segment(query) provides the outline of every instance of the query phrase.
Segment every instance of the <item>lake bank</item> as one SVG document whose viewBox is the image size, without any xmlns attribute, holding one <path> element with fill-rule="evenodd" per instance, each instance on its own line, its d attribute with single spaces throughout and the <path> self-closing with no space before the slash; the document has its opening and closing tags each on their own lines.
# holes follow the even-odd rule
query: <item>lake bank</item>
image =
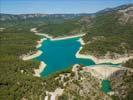
<svg viewBox="0 0 133 100">
<path fill-rule="evenodd" d="M 27 60 L 35 59 L 35 58 L 40 56 L 43 52 L 44 51 L 38 50 L 37 52 L 31 55 L 26 55 L 22 57 L 22 60 L 26 61 Z M 45 69 L 46 65 L 43 61 L 41 61 L 38 69 L 34 69 L 34 74 L 33 75 L 37 77 L 40 77 L 40 73 Z M 44 38 L 43 38 L 38 41 L 37 42 L 36 48 L 40 48 L 41 47 L 43 42 L 48 39 Z"/>
<path fill-rule="evenodd" d="M 36 48 L 40 48 L 41 47 L 44 40 L 47 40 L 47 38 L 43 38 L 38 41 L 37 42 Z"/>
<path fill-rule="evenodd" d="M 46 65 L 43 61 L 41 61 L 39 66 L 38 69 L 34 69 L 34 74 L 33 75 L 37 77 L 40 77 L 40 73 L 45 69 Z M 43 52 L 39 50 L 35 53 L 35 54 L 22 57 L 22 60 L 26 61 L 29 60 L 33 59 L 40 56 Z"/>
<path fill-rule="evenodd" d="M 24 61 L 33 59 L 39 56 L 43 53 L 41 50 L 38 50 L 37 52 L 31 55 L 25 55 L 22 57 L 22 61 L 23 59 Z"/>
<path fill-rule="evenodd" d="M 54 37 L 44 33 L 43 34 L 38 32 L 36 29 L 37 28 L 33 28 L 32 27 L 31 32 L 34 32 L 36 35 L 43 36 L 53 41 L 60 40 L 71 39 L 72 38 L 81 37 L 85 35 L 86 34 L 79 34 L 68 36 L 63 36 L 54 38 Z"/>
<path fill-rule="evenodd" d="M 45 69 L 46 65 L 43 61 L 41 61 L 38 69 L 34 69 L 34 76 L 39 77 L 40 77 L 40 72 L 41 74 L 44 69 Z"/>
<path fill-rule="evenodd" d="M 126 57 L 125 55 L 125 57 L 121 57 L 116 59 L 110 59 L 108 58 L 104 59 L 100 59 L 92 55 L 88 55 L 82 54 L 79 53 L 83 47 L 81 46 L 75 56 L 78 58 L 89 59 L 93 60 L 96 64 L 105 63 L 119 64 L 124 63 L 130 59 L 132 59 L 133 57 L 133 56 Z M 85 43 L 81 41 L 80 41 L 81 44 Z"/>
</svg>

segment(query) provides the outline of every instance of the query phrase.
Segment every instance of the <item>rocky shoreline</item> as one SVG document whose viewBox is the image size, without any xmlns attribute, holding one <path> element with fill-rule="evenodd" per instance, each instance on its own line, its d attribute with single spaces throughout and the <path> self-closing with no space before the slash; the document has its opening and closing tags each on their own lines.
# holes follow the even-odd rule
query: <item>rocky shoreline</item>
<svg viewBox="0 0 133 100">
<path fill-rule="evenodd" d="M 130 59 L 132 59 L 133 57 L 132 55 L 128 57 L 129 56 L 122 57 L 115 59 L 106 58 L 105 60 L 105 58 L 101 59 L 98 58 L 92 55 L 90 55 L 80 54 L 80 50 L 81 51 L 83 47 L 81 46 L 75 56 L 76 56 L 76 58 L 90 59 L 94 61 L 96 63 L 94 64 L 106 63 L 119 64 L 124 63 Z M 83 40 L 81 39 L 78 41 L 82 44 L 80 45 L 84 45 L 85 44 Z"/>
<path fill-rule="evenodd" d="M 62 40 L 69 39 L 73 38 L 80 37 L 84 36 L 86 34 L 80 34 L 68 36 L 63 36 L 55 38 L 54 37 L 44 33 L 43 34 L 38 32 L 36 29 L 37 28 L 33 28 L 32 27 L 31 32 L 33 32 L 37 35 L 43 36 L 51 40 L 51 41 Z"/>
<path fill-rule="evenodd" d="M 45 69 L 46 65 L 43 61 L 41 61 L 38 69 L 34 69 L 34 76 L 38 77 L 42 76 L 39 74 L 41 74 L 44 69 Z"/>
</svg>

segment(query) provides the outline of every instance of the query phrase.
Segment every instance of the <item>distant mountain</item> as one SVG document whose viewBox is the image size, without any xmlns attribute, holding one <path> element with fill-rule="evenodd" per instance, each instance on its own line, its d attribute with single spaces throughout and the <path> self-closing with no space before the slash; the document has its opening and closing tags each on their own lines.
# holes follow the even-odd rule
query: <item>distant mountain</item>
<svg viewBox="0 0 133 100">
<path fill-rule="evenodd" d="M 113 15 L 117 15 L 119 23 L 123 24 L 128 22 L 129 23 L 133 23 L 133 4 L 125 4 L 127 5 L 123 5 L 113 8 L 107 8 L 103 10 L 99 11 L 94 14 L 90 14 L 94 16 L 85 16 L 80 19 L 80 22 L 85 24 L 86 25 L 90 26 L 93 22 L 91 21 L 96 21 L 97 18 L 98 20 L 98 16 L 101 16 L 101 18 L 106 19 L 107 17 L 104 18 L 104 16 L 108 15 L 109 14 Z"/>
<path fill-rule="evenodd" d="M 43 18 L 41 19 L 46 18 L 57 18 L 70 19 L 79 17 L 94 16 L 101 14 L 109 13 L 120 10 L 125 9 L 129 7 L 133 7 L 133 4 L 125 4 L 127 5 L 123 5 L 113 8 L 107 8 L 103 10 L 99 11 L 95 13 L 86 13 L 72 14 L 42 14 L 38 13 L 34 14 L 8 14 L 0 13 L 0 21 L 5 21 L 20 20 L 35 19 Z"/>
<path fill-rule="evenodd" d="M 113 8 L 109 8 L 101 11 L 96 14 L 106 14 L 111 13 L 116 15 L 120 17 L 119 18 L 118 21 L 122 24 L 129 22 L 127 23 L 133 23 L 133 4 L 126 4 L 128 5 L 124 5 Z"/>
<path fill-rule="evenodd" d="M 24 20 L 28 19 L 43 18 L 57 18 L 70 19 L 83 16 L 87 16 L 91 14 L 84 14 L 86 13 L 80 14 L 21 14 L 17 15 L 11 14 L 6 14 L 0 13 L 0 21 L 5 21 L 10 20 L 8 21 L 15 20 Z"/>
<path fill-rule="evenodd" d="M 109 13 L 113 12 L 124 9 L 131 7 L 133 7 L 133 4 L 124 4 L 126 5 L 122 5 L 117 7 L 111 8 L 107 8 L 103 10 L 96 12 L 96 15 L 101 14 Z"/>
</svg>

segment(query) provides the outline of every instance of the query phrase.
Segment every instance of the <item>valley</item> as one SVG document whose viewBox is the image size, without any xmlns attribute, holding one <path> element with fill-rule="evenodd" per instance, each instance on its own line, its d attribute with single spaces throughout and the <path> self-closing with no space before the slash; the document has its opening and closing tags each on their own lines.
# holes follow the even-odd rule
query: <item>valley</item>
<svg viewBox="0 0 133 100">
<path fill-rule="evenodd" d="M 0 20 L 0 99 L 3 100 L 48 100 L 53 98 L 59 100 L 102 100 L 132 100 L 133 96 L 132 97 L 133 87 L 132 85 L 133 81 L 133 17 L 133 4 L 124 5 L 113 8 L 100 11 L 96 13 L 88 14 L 23 14 L 13 15 L 15 14 L 5 14 L 1 13 Z M 98 77 L 100 76 L 99 71 L 102 70 L 106 75 L 108 70 L 111 75 L 103 79 Z M 102 84 L 103 80 L 109 82 L 107 86 L 108 92 L 102 91 Z M 117 67 L 120 66 L 119 70 L 113 70 L 113 67 Z M 108 67 L 113 64 L 114 66 Z M 97 66 L 103 66 L 100 68 Z M 104 65 L 107 68 L 103 68 Z M 112 68 L 112 73 L 110 69 L 110 68 Z"/>
</svg>

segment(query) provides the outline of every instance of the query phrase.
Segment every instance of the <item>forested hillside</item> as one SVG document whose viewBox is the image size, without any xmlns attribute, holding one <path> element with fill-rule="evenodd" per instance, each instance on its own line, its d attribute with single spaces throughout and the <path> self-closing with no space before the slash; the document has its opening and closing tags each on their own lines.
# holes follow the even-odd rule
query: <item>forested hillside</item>
<svg viewBox="0 0 133 100">
<path fill-rule="evenodd" d="M 43 25 L 39 25 L 41 26 L 37 27 L 37 29 L 39 32 L 48 34 L 56 37 L 60 36 L 64 36 L 78 34 L 82 31 L 81 30 L 82 25 L 81 27 L 80 22 L 79 24 L 77 20 L 68 20 L 66 21 L 65 21 L 61 23 L 50 23 Z"/>
<path fill-rule="evenodd" d="M 119 10 L 108 13 L 106 13 L 95 16 L 91 22 L 91 26 L 88 27 L 84 26 L 85 27 L 85 31 L 87 32 L 86 36 L 83 37 L 83 39 L 86 43 L 86 45 L 84 45 L 82 51 L 81 49 L 81 53 L 89 54 L 94 55 L 97 57 L 108 55 L 112 58 L 118 57 L 121 55 L 131 55 L 133 52 L 133 17 L 133 13 L 130 11 L 132 11 L 130 5 L 129 7 Z M 126 16 L 125 14 L 126 12 Z"/>
<path fill-rule="evenodd" d="M 37 100 L 44 100 L 45 95 L 46 91 L 52 91 L 63 84 L 63 83 L 60 84 L 59 82 L 54 80 L 55 77 L 58 76 L 59 73 L 55 73 L 54 75 L 49 76 L 46 78 L 38 78 L 34 76 L 33 77 L 34 72 L 33 69 L 38 68 L 40 63 L 36 60 L 23 61 L 21 57 L 22 54 L 26 54 L 31 51 L 32 52 L 36 51 L 35 44 L 36 46 L 36 41 L 40 39 L 41 37 L 34 35 L 34 33 L 31 33 L 30 30 L 31 26 L 34 27 L 29 22 L 30 26 L 25 24 L 14 25 L 14 26 L 3 29 L 0 32 L 0 76 L 0 100 L 24 100 L 22 99 L 28 100 L 32 100 L 30 99 Z M 60 73 L 68 72 L 72 69 L 68 69 L 68 70 L 62 72 Z"/>
<path fill-rule="evenodd" d="M 41 79 L 35 78 L 33 76 L 33 68 L 34 68 L 38 67 L 39 63 L 40 62 L 34 61 L 25 61 L 27 62 L 22 61 L 19 57 L 23 54 L 28 52 L 31 50 L 35 50 L 35 41 L 39 39 L 39 37 L 37 37 L 32 33 L 31 33 L 26 29 L 21 26 L 22 30 L 20 32 L 19 27 L 15 26 L 14 28 L 6 29 L 3 30 L 0 34 L 0 43 L 1 41 L 0 50 L 0 89 L 0 99 L 3 100 L 20 100 L 20 98 L 22 98 L 26 96 L 33 96 L 30 94 L 34 94 L 34 91 L 36 91 L 35 94 L 36 95 L 40 93 L 38 92 L 42 90 L 37 89 L 43 86 L 41 84 Z"/>
</svg>

